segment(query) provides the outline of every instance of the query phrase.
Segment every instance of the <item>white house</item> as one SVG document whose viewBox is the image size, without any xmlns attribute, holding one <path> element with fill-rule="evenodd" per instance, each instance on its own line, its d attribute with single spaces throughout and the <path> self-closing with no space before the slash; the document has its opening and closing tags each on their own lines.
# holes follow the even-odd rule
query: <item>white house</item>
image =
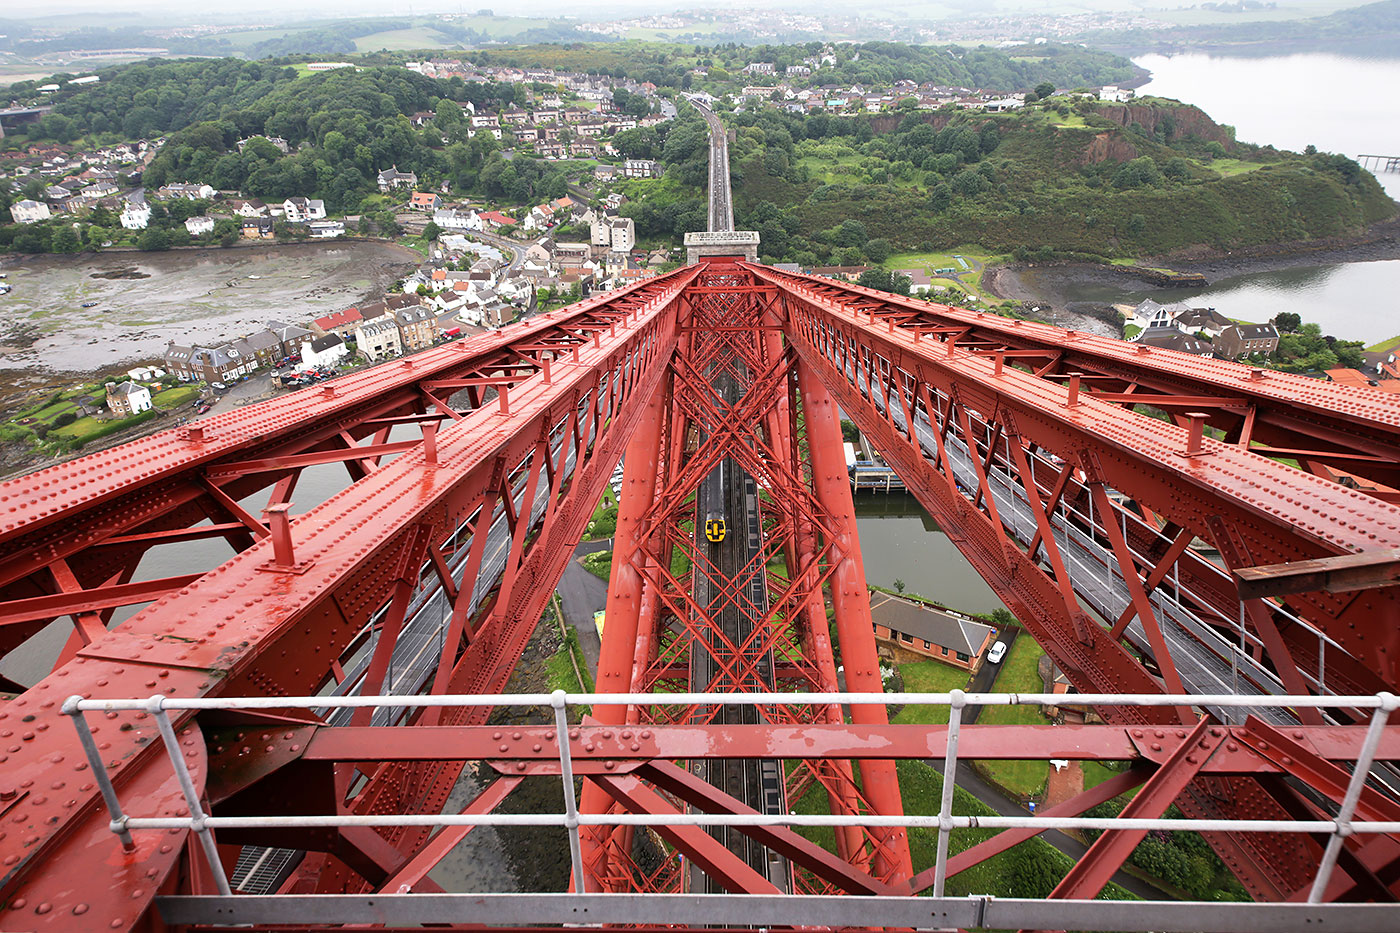
<svg viewBox="0 0 1400 933">
<path fill-rule="evenodd" d="M 627 178 L 643 178 L 660 177 L 661 173 L 659 163 L 653 160 L 637 159 L 628 159 L 622 163 L 622 175 Z"/>
<path fill-rule="evenodd" d="M 151 214 L 151 208 L 146 204 L 129 204 L 123 211 L 120 218 L 123 227 L 132 230 L 142 230 L 148 226 Z"/>
<path fill-rule="evenodd" d="M 321 337 L 303 340 L 301 350 L 302 360 L 299 365 L 302 370 L 332 365 L 347 356 L 349 351 L 344 341 L 339 335 L 332 333 Z"/>
<path fill-rule="evenodd" d="M 141 382 L 147 382 L 162 378 L 166 375 L 165 370 L 154 366 L 138 367 L 127 371 L 127 375 L 130 380 Z"/>
<path fill-rule="evenodd" d="M 27 224 L 48 219 L 52 216 L 49 206 L 45 203 L 26 199 L 13 203 L 10 207 L 11 216 L 16 223 Z"/>
<path fill-rule="evenodd" d="M 345 234 L 345 226 L 344 222 L 337 220 L 321 220 L 308 223 L 307 228 L 311 238 L 336 238 Z"/>
<path fill-rule="evenodd" d="M 1103 86 L 1098 93 L 1100 101 L 1125 102 L 1134 98 L 1135 94 L 1135 90 L 1114 86 Z"/>
<path fill-rule="evenodd" d="M 400 330 L 392 317 L 386 314 L 376 319 L 362 323 L 355 329 L 355 338 L 358 351 L 371 360 L 377 360 L 385 357 L 401 355 L 403 350 Z"/>
<path fill-rule="evenodd" d="M 300 197 L 290 197 L 283 202 L 283 209 L 286 221 L 290 223 L 304 223 L 315 220 L 325 219 L 326 212 L 323 200 Z"/>
<path fill-rule="evenodd" d="M 185 222 L 185 226 L 191 236 L 200 236 L 213 233 L 215 222 L 213 218 L 206 216 L 189 217 Z"/>
<path fill-rule="evenodd" d="M 471 209 L 461 210 L 444 208 L 434 211 L 433 222 L 443 230 L 466 231 L 478 231 L 482 229 L 483 224 L 476 211 Z"/>
<path fill-rule="evenodd" d="M 118 416 L 128 416 L 140 413 L 151 409 L 153 404 L 150 392 L 146 387 L 127 380 L 119 385 L 112 382 L 106 383 L 106 396 L 108 409 Z"/>
</svg>

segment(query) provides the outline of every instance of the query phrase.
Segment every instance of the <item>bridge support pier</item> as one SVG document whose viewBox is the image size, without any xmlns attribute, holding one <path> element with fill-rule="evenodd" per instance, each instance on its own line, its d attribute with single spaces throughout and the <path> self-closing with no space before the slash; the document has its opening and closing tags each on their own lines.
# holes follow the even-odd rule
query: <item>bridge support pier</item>
<svg viewBox="0 0 1400 933">
<path fill-rule="evenodd" d="M 832 597 L 848 692 L 883 692 L 869 604 L 868 593 L 856 526 L 853 501 L 844 462 L 838 414 L 829 392 L 808 364 L 798 360 L 797 370 L 810 452 L 813 490 L 827 513 L 835 539 L 828 560 L 839 561 L 832 579 Z M 863 792 L 873 811 L 884 816 L 904 814 L 895 763 L 890 760 L 865 760 L 860 763 Z M 887 880 L 909 878 L 912 874 L 907 832 L 904 828 L 870 829 L 871 837 L 877 841 L 874 863 L 876 877 Z M 885 705 L 851 705 L 851 719 L 857 725 L 889 725 Z"/>
</svg>

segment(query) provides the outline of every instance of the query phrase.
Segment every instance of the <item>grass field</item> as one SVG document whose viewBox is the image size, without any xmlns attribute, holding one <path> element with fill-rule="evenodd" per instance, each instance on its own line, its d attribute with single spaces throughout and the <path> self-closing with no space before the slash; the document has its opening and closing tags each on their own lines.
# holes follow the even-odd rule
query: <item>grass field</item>
<svg viewBox="0 0 1400 933">
<path fill-rule="evenodd" d="M 414 28 L 379 32 L 355 39 L 356 49 L 360 52 L 378 51 L 382 49 L 393 51 L 402 50 L 457 47 L 457 43 L 444 35 L 428 27 L 420 26 Z"/>
<path fill-rule="evenodd" d="M 1218 158 L 1204 165 L 1224 178 L 1248 173 L 1264 167 L 1262 163 L 1245 161 L 1229 158 Z"/>
<path fill-rule="evenodd" d="M 1004 661 L 991 690 L 996 693 L 1039 692 L 1042 688 L 1042 682 L 1037 671 L 1037 664 L 1044 651 L 1029 634 L 1023 632 L 1016 640 Z M 1011 792 L 1031 797 L 1037 796 L 1043 791 L 1050 767 L 1045 759 L 1016 761 L 987 761 L 979 763 L 992 779 Z M 984 709 L 978 720 L 979 724 L 1022 724 L 1045 725 L 1050 721 L 1035 706 L 992 706 Z"/>
<path fill-rule="evenodd" d="M 983 270 L 987 264 L 1001 258 L 978 247 L 966 247 L 942 252 L 915 252 L 894 254 L 881 265 L 886 269 L 900 269 L 919 268 L 929 273 L 935 284 L 975 290 L 980 293 Z M 960 279 L 936 275 L 938 269 L 956 269 L 960 274 Z M 968 268 L 964 269 L 958 261 L 958 256 L 966 261 Z"/>
<path fill-rule="evenodd" d="M 904 685 L 904 692 L 946 692 L 955 689 L 966 689 L 970 678 L 967 671 L 933 660 L 904 663 L 898 666 Z M 902 724 L 947 724 L 949 717 L 949 707 L 942 705 L 920 704 L 906 705 L 891 721 Z"/>
<path fill-rule="evenodd" d="M 1372 352 L 1382 352 L 1395 350 L 1400 347 L 1400 334 L 1387 340 L 1369 346 L 1365 349 Z"/>
</svg>

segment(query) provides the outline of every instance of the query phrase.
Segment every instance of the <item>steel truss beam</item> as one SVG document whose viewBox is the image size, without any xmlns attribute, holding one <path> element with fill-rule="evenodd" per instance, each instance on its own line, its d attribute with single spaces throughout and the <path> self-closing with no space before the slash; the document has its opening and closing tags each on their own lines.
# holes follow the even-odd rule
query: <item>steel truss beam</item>
<svg viewBox="0 0 1400 933">
<path fill-rule="evenodd" d="M 382 390 L 452 370 L 447 361 L 551 334 L 573 333 L 555 358 L 515 384 L 508 416 L 495 405 L 480 407 L 350 488 L 292 522 L 285 541 L 261 540 L 212 573 L 184 585 L 78 653 L 77 660 L 9 703 L 0 716 L 14 721 L 52 716 L 63 696 L 123 690 L 171 695 L 314 692 L 334 679 L 334 663 L 403 583 L 434 576 L 423 547 L 439 547 L 474 516 L 505 513 L 513 526 L 505 570 L 493 591 L 464 584 L 458 596 L 466 648 L 448 651 L 441 689 L 493 692 L 501 690 L 647 399 L 653 395 L 678 334 L 672 300 L 696 274 L 686 269 L 643 288 L 585 303 L 578 310 L 470 342 L 423 354 L 441 365 L 391 364 L 366 371 L 339 392 L 382 414 L 386 407 L 372 402 Z M 163 838 L 125 854 L 113 849 L 105 818 L 94 808 L 96 788 L 76 775 L 64 793 L 31 795 L 8 814 L 12 828 L 0 841 L 5 874 L 0 890 L 8 904 L 68 904 L 68 878 L 105 879 L 90 892 L 93 914 L 132 927 L 174 865 Z M 349 804 L 351 812 L 441 807 L 461 766 L 457 764 L 386 764 L 367 770 L 368 783 Z M 155 729 L 145 713 L 105 719 L 95 727 L 114 782 L 139 786 L 162 762 L 149 748 Z M 81 762 L 74 735 L 45 724 L 4 763 L 15 782 L 52 781 L 55 762 Z M 283 401 L 242 409 L 243 423 L 228 422 L 232 460 L 249 460 L 247 438 L 232 428 L 291 419 Z M 401 852 L 412 853 L 426 837 L 424 829 L 383 834 Z M 189 443 L 168 433 L 142 443 L 171 458 Z M 331 869 L 320 880 L 352 892 L 364 883 Z M 445 726 L 470 721 L 460 710 L 440 720 Z M 184 726 L 187 741 L 202 748 L 197 727 Z M 477 533 L 467 545 L 480 552 L 488 536 Z M 43 909 L 26 922 L 53 923 Z M 531 498 L 539 494 L 544 508 L 532 511 Z M 15 552 L 22 565 L 32 545 Z"/>
<path fill-rule="evenodd" d="M 1171 525 L 1212 541 L 1215 529 L 1226 526 L 1256 564 L 1392 546 L 1400 532 L 1400 511 L 1357 493 L 1191 431 L 1145 418 L 1080 391 L 1078 377 L 1062 382 L 1041 378 L 948 339 L 928 339 L 889 320 L 885 328 L 871 327 L 870 313 L 849 290 L 803 290 L 789 292 L 790 339 L 804 363 L 810 365 L 969 559 L 1081 690 L 1108 692 L 1161 691 L 1163 684 L 1099 624 L 1089 621 L 1045 530 L 1043 508 L 1035 543 L 1043 544 L 1048 565 L 1043 570 L 1009 534 L 992 491 L 992 463 L 999 460 L 997 481 L 1023 489 L 1034 513 L 1047 487 L 1018 454 L 1001 453 L 1001 448 L 1029 446 L 1058 454 L 1085 484 L 1106 484 Z M 1293 608 L 1391 684 L 1400 680 L 1400 643 L 1383 619 L 1400 619 L 1395 588 L 1371 592 L 1366 604 L 1310 593 Z M 1269 845 L 1296 849 L 1288 859 L 1263 851 L 1256 839 L 1216 839 L 1230 865 L 1262 897 L 1283 897 L 1297 888 L 1307 856 L 1287 839 Z M 1099 526 L 1087 528 L 1116 559 L 1130 592 L 1157 574 L 1139 565 L 1130 545 L 1102 527 L 1120 519 L 1103 513 L 1103 494 L 1096 497 Z M 1277 805 L 1256 787 L 1240 786 L 1228 792 L 1234 811 L 1278 815 Z M 1218 796 L 1198 787 L 1183 810 L 1212 813 L 1222 805 Z M 1105 710 L 1110 718 L 1142 721 L 1143 710 Z M 765 281 L 791 281 L 761 267 L 745 266 Z M 1158 641 L 1158 666 L 1170 672 L 1171 657 Z M 1144 617 L 1150 609 L 1140 590 L 1131 604 Z M 971 465 L 961 471 L 953 461 L 955 443 Z M 1270 658 L 1282 666 L 1298 663 L 1279 649 Z M 1016 328 L 1003 320 L 992 328 Z M 1149 634 L 1154 619 L 1143 617 Z"/>
</svg>

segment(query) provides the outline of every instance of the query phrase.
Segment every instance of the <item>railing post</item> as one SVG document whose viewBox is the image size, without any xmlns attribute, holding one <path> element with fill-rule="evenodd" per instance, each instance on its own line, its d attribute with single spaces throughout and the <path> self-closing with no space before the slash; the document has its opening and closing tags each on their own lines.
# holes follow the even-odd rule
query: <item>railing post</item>
<svg viewBox="0 0 1400 933">
<path fill-rule="evenodd" d="M 966 703 L 965 692 L 955 688 L 950 694 L 949 716 L 943 772 L 943 783 L 940 808 L 933 893 L 933 897 L 944 897 L 948 851 L 952 826 L 952 806 L 956 777 L 957 754 L 962 711 Z"/>
<path fill-rule="evenodd" d="M 579 818 L 576 803 L 568 729 L 565 690 L 556 690 L 551 693 L 551 704 L 553 708 L 561 770 L 565 811 L 565 824 L 568 834 L 575 893 L 586 893 L 579 827 Z"/>
<path fill-rule="evenodd" d="M 127 825 L 127 817 L 123 811 L 84 714 L 79 705 L 83 698 L 74 694 L 64 701 L 61 712 L 72 717 L 91 770 L 98 785 L 111 817 L 110 828 L 118 837 L 125 852 L 135 851 L 135 844 Z"/>
<path fill-rule="evenodd" d="M 1344 839 L 1352 833 L 1351 821 L 1391 712 L 1400 704 L 1400 699 L 1388 692 L 1379 693 L 1380 704 L 1375 710 L 1340 807 L 1334 819 L 1336 827 L 1328 842 L 1308 897 L 1308 904 L 1321 903 L 1337 861 Z"/>
<path fill-rule="evenodd" d="M 147 710 L 154 718 L 172 764 L 190 812 L 190 826 L 198 836 L 215 881 L 219 895 L 230 896 L 232 892 L 217 851 L 217 847 L 211 832 L 205 822 L 207 817 L 202 808 L 199 795 L 180 749 L 179 742 L 169 717 L 163 708 L 164 696 L 154 694 L 147 703 Z"/>
</svg>

